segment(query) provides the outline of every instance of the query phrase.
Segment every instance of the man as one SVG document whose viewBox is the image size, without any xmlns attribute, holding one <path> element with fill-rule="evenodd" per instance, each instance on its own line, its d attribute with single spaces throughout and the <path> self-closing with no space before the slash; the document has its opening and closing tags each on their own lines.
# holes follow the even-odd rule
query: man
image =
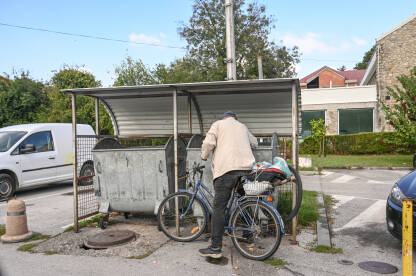
<svg viewBox="0 0 416 276">
<path fill-rule="evenodd" d="M 224 232 L 224 224 L 225 210 L 233 189 L 238 182 L 241 176 L 247 173 L 252 167 L 255 161 L 251 148 L 257 147 L 257 139 L 251 134 L 246 126 L 238 121 L 235 112 L 229 111 L 223 114 L 222 119 L 213 123 L 207 134 L 202 146 L 201 156 L 202 160 L 206 161 L 210 153 L 213 152 L 212 161 L 212 170 L 213 174 L 215 195 L 214 200 L 214 208 L 212 218 L 211 236 L 212 240 L 211 246 L 207 248 L 199 250 L 201 256 L 207 257 L 218 258 L 222 258 L 222 239 Z"/>
</svg>

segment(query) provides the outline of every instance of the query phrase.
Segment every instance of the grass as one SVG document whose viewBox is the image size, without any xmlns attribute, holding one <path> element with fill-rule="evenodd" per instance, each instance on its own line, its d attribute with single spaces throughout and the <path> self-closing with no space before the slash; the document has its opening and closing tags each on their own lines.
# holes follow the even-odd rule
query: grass
<svg viewBox="0 0 416 276">
<path fill-rule="evenodd" d="M 269 259 L 264 261 L 265 263 L 276 267 L 282 267 L 288 264 L 290 264 L 284 260 L 280 259 Z"/>
<path fill-rule="evenodd" d="M 96 215 L 88 219 L 84 220 L 80 222 L 79 222 L 78 226 L 79 228 L 88 227 L 95 223 L 99 224 L 98 223 L 101 217 L 100 215 Z M 63 231 L 65 232 L 69 232 L 74 230 L 74 226 L 70 226 Z"/>
<path fill-rule="evenodd" d="M 33 253 L 34 253 L 36 252 L 32 249 L 38 245 L 38 243 L 28 243 L 30 244 L 25 244 L 21 246 L 18 248 L 16 249 L 19 251 Z"/>
<path fill-rule="evenodd" d="M 412 163 L 413 155 L 328 155 L 324 158 L 325 157 L 318 157 L 318 155 L 307 155 L 301 157 L 312 157 L 312 163 L 313 167 L 326 168 L 353 167 L 412 167 Z"/>
<path fill-rule="evenodd" d="M 6 230 L 5 227 L 5 225 L 0 225 L 0 236 L 4 235 Z"/>
<path fill-rule="evenodd" d="M 321 245 L 311 249 L 311 251 L 318 252 L 318 253 L 335 254 L 339 254 L 343 253 L 343 250 L 340 248 L 336 248 L 323 245 Z"/>
<path fill-rule="evenodd" d="M 45 240 L 51 238 L 51 236 L 49 235 L 36 235 L 34 236 L 28 240 L 24 242 L 28 242 L 40 240 Z"/>
<path fill-rule="evenodd" d="M 318 194 L 317 192 L 304 190 L 303 192 L 303 196 L 301 206 L 298 215 L 298 223 L 303 226 L 307 227 L 315 224 L 319 216 L 318 211 L 320 205 L 316 198 Z"/>
<path fill-rule="evenodd" d="M 144 254 L 136 256 L 131 256 L 127 258 L 129 259 L 143 259 L 151 255 L 154 251 L 155 250 L 151 250 L 149 251 Z"/>
<path fill-rule="evenodd" d="M 59 253 L 55 251 L 54 251 L 44 251 L 43 253 L 46 255 L 54 255 Z"/>
</svg>

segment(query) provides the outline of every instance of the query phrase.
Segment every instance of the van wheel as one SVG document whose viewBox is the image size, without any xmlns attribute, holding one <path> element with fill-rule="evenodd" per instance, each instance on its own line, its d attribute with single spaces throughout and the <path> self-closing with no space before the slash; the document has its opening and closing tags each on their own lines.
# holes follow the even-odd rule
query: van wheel
<svg viewBox="0 0 416 276">
<path fill-rule="evenodd" d="M 86 161 L 83 165 L 80 171 L 80 177 L 87 176 L 91 176 L 95 175 L 94 166 L 92 161 Z M 79 183 L 80 186 L 85 186 L 94 184 L 93 183 L 93 178 L 90 178 L 82 180 Z"/>
<path fill-rule="evenodd" d="M 13 196 L 15 192 L 16 187 L 14 179 L 8 174 L 0 174 L 0 199 L 7 199 Z"/>
</svg>

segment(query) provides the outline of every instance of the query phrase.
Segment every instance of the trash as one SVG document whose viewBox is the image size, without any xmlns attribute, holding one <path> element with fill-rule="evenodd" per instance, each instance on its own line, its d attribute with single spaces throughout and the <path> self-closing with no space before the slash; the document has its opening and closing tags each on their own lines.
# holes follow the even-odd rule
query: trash
<svg viewBox="0 0 416 276">
<path fill-rule="evenodd" d="M 343 259 L 344 260 L 339 260 L 338 263 L 344 265 L 351 265 L 354 263 L 352 261 Z"/>
<path fill-rule="evenodd" d="M 194 227 L 191 231 L 192 235 L 193 234 L 199 230 L 200 229 L 197 225 L 196 227 Z"/>
<path fill-rule="evenodd" d="M 234 266 L 234 270 L 238 270 L 239 267 L 238 266 Z"/>
<path fill-rule="evenodd" d="M 154 261 L 153 260 L 153 264 L 160 264 L 160 262 Z"/>
</svg>

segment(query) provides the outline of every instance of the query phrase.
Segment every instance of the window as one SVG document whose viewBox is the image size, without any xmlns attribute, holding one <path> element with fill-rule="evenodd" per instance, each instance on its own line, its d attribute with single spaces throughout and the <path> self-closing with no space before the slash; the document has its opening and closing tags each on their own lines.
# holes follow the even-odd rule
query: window
<svg viewBox="0 0 416 276">
<path fill-rule="evenodd" d="M 317 110 L 315 111 L 302 111 L 301 118 L 302 116 L 302 137 L 304 138 L 308 136 L 312 135 L 312 131 L 310 123 L 311 120 L 317 120 L 321 119 L 325 120 L 325 110 Z"/>
<path fill-rule="evenodd" d="M 373 132 L 373 109 L 345 109 L 343 110 L 339 110 L 339 134 L 352 134 L 362 132 Z"/>
<path fill-rule="evenodd" d="M 8 132 L 0 132 L 0 152 L 3 152 L 7 151 L 24 136 L 27 132 L 21 131 L 12 131 Z"/>
<path fill-rule="evenodd" d="M 34 152 L 42 152 L 53 151 L 54 149 L 52 135 L 50 131 L 44 131 L 46 132 L 41 132 L 35 133 L 31 135 L 22 142 L 19 147 L 23 148 L 28 144 L 33 144 L 35 149 Z"/>
<path fill-rule="evenodd" d="M 307 84 L 307 89 L 318 88 L 319 88 L 319 76 L 318 76 Z"/>
</svg>

